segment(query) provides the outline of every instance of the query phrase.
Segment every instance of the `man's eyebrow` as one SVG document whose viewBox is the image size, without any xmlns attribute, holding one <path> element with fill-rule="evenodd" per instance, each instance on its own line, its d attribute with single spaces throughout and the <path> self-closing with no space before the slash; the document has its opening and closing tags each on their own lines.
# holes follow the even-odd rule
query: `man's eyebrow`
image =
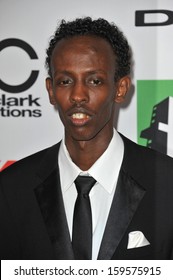
<svg viewBox="0 0 173 280">
<path fill-rule="evenodd" d="M 59 74 L 68 74 L 72 73 L 72 72 L 65 70 L 56 70 L 54 73 L 54 75 Z"/>
<path fill-rule="evenodd" d="M 102 69 L 96 69 L 94 70 L 89 70 L 85 72 L 85 73 L 89 75 L 93 75 L 98 73 L 107 74 L 105 73 L 107 72 Z M 69 75 L 70 73 L 71 75 L 75 72 L 68 70 L 56 70 L 54 74 L 55 77 L 57 74 Z"/>
<path fill-rule="evenodd" d="M 102 69 L 94 69 L 96 70 L 87 71 L 88 74 L 94 74 L 101 73 L 105 74 L 107 72 Z"/>
</svg>

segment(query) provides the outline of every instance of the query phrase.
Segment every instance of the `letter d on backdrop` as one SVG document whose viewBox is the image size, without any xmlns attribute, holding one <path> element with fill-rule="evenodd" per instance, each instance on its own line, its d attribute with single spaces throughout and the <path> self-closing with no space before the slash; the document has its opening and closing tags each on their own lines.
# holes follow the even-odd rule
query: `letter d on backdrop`
<svg viewBox="0 0 173 280">
<path fill-rule="evenodd" d="M 169 10 L 140 10 L 135 12 L 135 26 L 162 26 L 169 25 L 173 24 L 173 11 Z M 167 20 L 166 21 L 156 22 L 145 22 L 145 15 L 147 14 L 163 14 L 167 16 Z"/>
</svg>

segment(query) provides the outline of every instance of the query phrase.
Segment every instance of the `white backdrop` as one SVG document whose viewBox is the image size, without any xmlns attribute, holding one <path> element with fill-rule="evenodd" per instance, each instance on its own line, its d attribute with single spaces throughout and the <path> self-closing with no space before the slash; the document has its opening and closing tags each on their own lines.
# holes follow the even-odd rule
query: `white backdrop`
<svg viewBox="0 0 173 280">
<path fill-rule="evenodd" d="M 59 20 L 63 19 L 72 19 L 83 16 L 90 16 L 94 18 L 102 17 L 117 24 L 122 30 L 126 36 L 133 50 L 134 58 L 134 75 L 133 80 L 134 92 L 129 95 L 129 99 L 124 107 L 120 109 L 117 127 L 119 131 L 137 143 L 137 107 L 136 80 L 173 80 L 173 24 L 161 26 L 135 26 L 135 11 L 148 10 L 166 10 L 173 11 L 173 1 L 171 0 L 107 0 L 61 0 L 0 0 L 0 40 L 12 38 L 23 40 L 29 44 L 36 52 L 38 59 L 30 59 L 27 53 L 19 47 L 8 47 L 3 49 L 0 53 L 0 80 L 9 85 L 17 85 L 22 83 L 27 80 L 32 70 L 39 70 L 39 74 L 35 83 L 28 89 L 19 93 L 10 93 L 0 88 L 0 106 L 1 110 L 0 121 L 0 169 L 8 160 L 17 160 L 30 154 L 53 144 L 60 140 L 64 131 L 57 114 L 49 103 L 48 97 L 45 87 L 45 83 L 46 71 L 44 67 L 45 51 L 48 45 L 49 38 L 53 34 Z M 154 22 L 159 23 L 168 21 L 167 15 L 163 13 L 150 14 L 145 15 L 145 23 Z M 27 116 L 23 117 L 14 115 L 28 109 L 33 112 L 35 110 L 39 110 L 41 117 Z M 22 105 L 18 104 L 22 98 L 26 98 Z M 29 99 L 36 100 L 29 103 Z M 7 110 L 2 112 L 2 107 Z"/>
</svg>

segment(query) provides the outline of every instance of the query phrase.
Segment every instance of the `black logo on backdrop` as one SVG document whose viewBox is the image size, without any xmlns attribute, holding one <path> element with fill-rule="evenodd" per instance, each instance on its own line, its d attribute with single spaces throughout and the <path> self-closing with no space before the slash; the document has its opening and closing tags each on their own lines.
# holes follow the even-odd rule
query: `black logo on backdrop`
<svg viewBox="0 0 173 280">
<path fill-rule="evenodd" d="M 43 114 L 42 113 L 40 109 L 41 105 L 40 104 L 40 97 L 34 97 L 30 94 L 27 96 L 21 97 L 7 96 L 6 94 L 2 94 L 0 97 L 0 116 L 3 117 L 39 117 Z M 38 77 L 39 71 L 37 70 L 32 70 L 29 74 L 28 79 L 22 83 L 18 85 L 11 85 L 6 83 L 0 79 L 0 89 L 9 93 L 14 94 L 20 93 L 25 91 L 29 89 L 36 81 Z M 29 57 L 31 60 L 35 59 L 39 59 L 33 47 L 26 42 L 22 40 L 14 38 L 7 38 L 9 39 L 2 40 L 0 43 L 0 51 L 8 47 L 16 47 L 20 48 L 27 53 Z"/>
<path fill-rule="evenodd" d="M 144 26 L 142 27 L 149 26 L 164 26 L 173 24 L 173 11 L 169 10 L 165 10 L 162 9 L 158 10 L 139 10 L 135 12 L 135 26 Z M 165 21 L 157 22 L 146 22 L 145 18 L 146 17 L 144 16 L 148 14 L 162 14 L 166 15 L 166 19 Z"/>
<path fill-rule="evenodd" d="M 22 83 L 18 85 L 10 85 L 4 82 L 0 79 L 0 88 L 5 91 L 11 93 L 19 93 L 25 91 L 31 87 L 35 82 L 38 76 L 39 72 L 38 70 L 32 70 L 27 80 Z M 18 47 L 25 51 L 28 55 L 29 55 L 30 59 L 38 59 L 38 57 L 34 49 L 26 42 L 22 40 L 14 38 L 11 38 L 3 40 L 0 43 L 0 51 L 8 47 Z"/>
<path fill-rule="evenodd" d="M 170 99 L 169 97 L 167 98 L 158 104 L 156 104 L 153 108 L 151 120 L 150 125 L 151 126 L 147 128 L 142 131 L 140 137 L 146 139 L 147 139 L 147 147 L 148 147 L 161 152 L 165 154 L 167 154 L 167 150 L 168 132 L 159 129 L 159 123 L 164 124 L 168 126 L 170 125 L 168 122 L 168 112 L 171 105 L 170 104 Z"/>
</svg>

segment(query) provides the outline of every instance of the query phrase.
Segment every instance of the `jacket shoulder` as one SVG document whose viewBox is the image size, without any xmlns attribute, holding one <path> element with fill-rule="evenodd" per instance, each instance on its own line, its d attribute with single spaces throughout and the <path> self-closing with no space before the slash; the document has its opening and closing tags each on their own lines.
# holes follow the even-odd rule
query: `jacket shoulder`
<svg viewBox="0 0 173 280">
<path fill-rule="evenodd" d="M 37 169 L 41 163 L 46 157 L 51 157 L 49 158 L 55 157 L 58 153 L 60 142 L 50 147 L 48 147 L 42 150 L 28 156 L 24 158 L 19 160 L 5 169 L 1 172 L 0 173 L 0 177 L 2 180 L 8 177 L 8 178 L 11 177 L 23 176 L 25 174 L 31 174 L 37 170 Z"/>
<path fill-rule="evenodd" d="M 171 183 L 173 180 L 173 158 L 164 154 L 154 150 L 137 144 L 122 135 L 121 135 L 124 142 L 125 151 L 124 154 L 123 167 L 127 173 L 131 174 L 131 176 L 135 178 L 139 181 L 149 182 L 154 181 L 152 182 L 160 181 L 159 184 Z"/>
<path fill-rule="evenodd" d="M 121 135 L 124 142 L 125 147 L 125 151 L 129 154 L 127 155 L 133 154 L 133 155 L 135 159 L 139 159 L 140 161 L 145 158 L 148 160 L 152 159 L 152 158 L 158 161 L 159 162 L 167 162 L 171 164 L 173 164 L 173 158 L 167 155 L 160 152 L 144 146 L 137 144 L 131 140 L 122 135 Z"/>
</svg>

